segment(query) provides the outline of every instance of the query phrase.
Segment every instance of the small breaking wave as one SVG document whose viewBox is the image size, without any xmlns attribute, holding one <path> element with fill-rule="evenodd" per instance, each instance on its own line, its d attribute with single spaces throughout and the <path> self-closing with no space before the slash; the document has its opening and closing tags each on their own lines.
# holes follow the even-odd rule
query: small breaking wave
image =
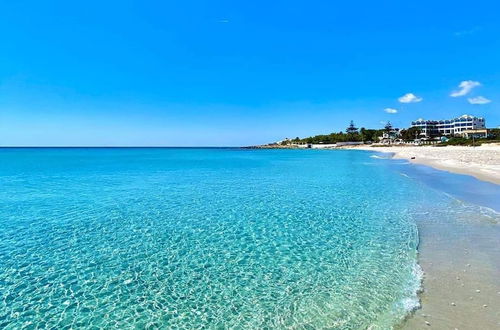
<svg viewBox="0 0 500 330">
<path fill-rule="evenodd" d="M 379 159 L 391 159 L 393 158 L 393 154 L 391 153 L 389 154 L 380 154 L 370 155 L 370 158 Z"/>
</svg>

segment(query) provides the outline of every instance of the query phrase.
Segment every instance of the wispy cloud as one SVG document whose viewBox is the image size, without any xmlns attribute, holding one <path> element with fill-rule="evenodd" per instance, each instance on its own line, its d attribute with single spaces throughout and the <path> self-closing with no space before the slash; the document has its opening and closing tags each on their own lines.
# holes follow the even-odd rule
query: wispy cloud
<svg viewBox="0 0 500 330">
<path fill-rule="evenodd" d="M 471 104 L 475 104 L 479 105 L 486 104 L 491 102 L 492 101 L 482 96 L 478 96 L 476 97 L 468 98 L 468 102 Z"/>
<path fill-rule="evenodd" d="M 482 29 L 480 26 L 477 26 L 470 29 L 458 31 L 453 34 L 457 37 L 461 37 L 474 34 Z"/>
<path fill-rule="evenodd" d="M 398 110 L 393 108 L 385 108 L 384 110 L 385 112 L 390 114 L 394 114 L 398 113 Z"/>
<path fill-rule="evenodd" d="M 415 103 L 420 102 L 424 99 L 421 97 L 419 97 L 415 95 L 412 93 L 408 93 L 398 98 L 398 101 L 402 103 Z"/>
<path fill-rule="evenodd" d="M 221 23 L 229 23 L 230 21 L 231 20 L 227 19 L 223 18 L 225 19 L 220 19 L 216 22 Z"/>
<path fill-rule="evenodd" d="M 472 89 L 481 85 L 479 82 L 470 80 L 466 80 L 468 81 L 462 81 L 459 85 L 460 90 L 454 91 L 449 95 L 452 97 L 458 97 L 463 96 L 468 94 Z"/>
</svg>

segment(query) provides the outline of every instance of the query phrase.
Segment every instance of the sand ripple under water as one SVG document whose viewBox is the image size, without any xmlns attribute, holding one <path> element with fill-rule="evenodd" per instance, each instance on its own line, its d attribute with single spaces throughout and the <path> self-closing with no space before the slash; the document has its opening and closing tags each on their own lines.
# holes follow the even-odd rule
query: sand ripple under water
<svg viewBox="0 0 500 330">
<path fill-rule="evenodd" d="M 0 151 L 0 327 L 10 329 L 26 327 L 185 328 L 290 328 L 385 329 L 400 321 L 407 312 L 418 305 L 417 293 L 420 283 L 420 272 L 416 260 L 418 237 L 415 220 L 423 199 L 438 207 L 449 205 L 449 198 L 400 175 L 384 161 L 370 158 L 368 153 L 317 151 L 213 149 L 13 149 Z"/>
</svg>

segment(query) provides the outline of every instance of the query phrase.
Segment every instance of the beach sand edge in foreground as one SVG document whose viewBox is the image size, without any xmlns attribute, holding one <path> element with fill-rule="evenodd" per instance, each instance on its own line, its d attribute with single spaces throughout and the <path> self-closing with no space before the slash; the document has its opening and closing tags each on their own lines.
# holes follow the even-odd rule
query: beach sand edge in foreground
<svg viewBox="0 0 500 330">
<path fill-rule="evenodd" d="M 419 295 L 421 306 L 410 314 L 396 329 L 411 330 L 431 328 L 438 329 L 498 329 L 500 325 L 500 252 L 498 245 L 500 234 L 500 225 L 484 219 L 476 219 L 468 221 L 444 222 L 418 222 L 420 240 L 418 261 L 424 273 L 422 291 Z M 375 147 L 363 146 L 352 148 L 392 154 L 395 159 L 406 159 L 415 163 L 454 173 L 470 175 L 480 180 L 500 184 L 500 146 L 495 144 L 483 147 Z"/>
<path fill-rule="evenodd" d="M 498 329 L 500 325 L 500 279 L 500 250 L 497 246 L 500 235 L 500 227 L 498 223 L 489 223 L 483 219 L 478 221 L 450 223 L 419 223 L 419 230 L 420 240 L 418 261 L 424 273 L 423 282 L 423 289 L 419 296 L 422 305 L 406 318 L 398 329 L 410 330 L 430 328 L 441 329 L 468 329 L 472 330 L 481 329 Z"/>
</svg>

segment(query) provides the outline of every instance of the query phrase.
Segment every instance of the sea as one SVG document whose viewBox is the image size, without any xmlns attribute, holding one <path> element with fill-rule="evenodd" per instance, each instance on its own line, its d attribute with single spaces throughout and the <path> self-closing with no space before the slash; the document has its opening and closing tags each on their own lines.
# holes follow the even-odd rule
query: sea
<svg viewBox="0 0 500 330">
<path fill-rule="evenodd" d="M 422 272 L 418 264 L 419 221 L 440 221 L 453 217 L 468 221 L 498 221 L 500 186 L 391 159 L 372 152 L 348 150 L 261 150 L 237 148 L 1 148 L 0 153 L 0 329 L 92 329 L 389 329 L 400 324 L 408 314 L 419 306 Z"/>
</svg>

